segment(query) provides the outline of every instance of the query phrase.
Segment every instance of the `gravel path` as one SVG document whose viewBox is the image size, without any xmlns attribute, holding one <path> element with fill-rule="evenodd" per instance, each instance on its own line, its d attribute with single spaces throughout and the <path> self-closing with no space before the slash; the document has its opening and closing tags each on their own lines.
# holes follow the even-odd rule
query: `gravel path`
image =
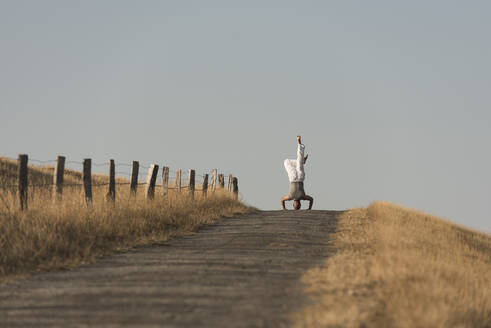
<svg viewBox="0 0 491 328">
<path fill-rule="evenodd" d="M 67 271 L 38 274 L 21 281 L 0 285 L 0 326 L 5 327 L 109 327 L 113 326 L 156 327 L 288 327 L 288 315 L 309 301 L 302 293 L 299 278 L 307 269 L 322 263 L 332 247 L 328 245 L 328 234 L 335 230 L 337 211 L 265 211 L 229 218 L 204 228 L 197 234 L 172 240 L 165 246 L 137 249 L 103 259 L 94 264 L 80 267 Z"/>
</svg>

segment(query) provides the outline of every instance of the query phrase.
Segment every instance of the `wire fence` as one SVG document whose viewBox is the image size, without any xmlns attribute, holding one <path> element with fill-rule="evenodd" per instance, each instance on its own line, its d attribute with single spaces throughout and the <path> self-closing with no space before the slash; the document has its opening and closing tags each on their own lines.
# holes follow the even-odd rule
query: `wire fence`
<svg viewBox="0 0 491 328">
<path fill-rule="evenodd" d="M 153 198 L 156 187 L 161 188 L 164 194 L 169 190 L 185 191 L 193 197 L 195 192 L 200 191 L 205 195 L 208 190 L 225 189 L 225 181 L 227 177 L 227 190 L 233 193 L 234 197 L 238 199 L 238 179 L 231 174 L 218 173 L 216 169 L 198 175 L 194 169 L 179 169 L 171 170 L 167 167 L 156 164 L 142 165 L 136 160 L 132 164 L 124 163 L 115 163 L 113 159 L 105 163 L 92 163 L 92 159 L 85 159 L 81 162 L 72 160 L 66 161 L 65 157 L 59 155 L 57 159 L 42 160 L 29 157 L 21 154 L 17 160 L 6 157 L 0 157 L 0 169 L 4 166 L 0 173 L 0 190 L 12 191 L 18 194 L 22 210 L 27 207 L 27 189 L 32 188 L 52 188 L 54 196 L 61 197 L 64 187 L 78 187 L 84 189 L 86 198 L 91 201 L 92 187 L 108 187 L 108 195 L 115 199 L 116 186 L 130 186 L 130 190 L 135 193 L 138 186 L 145 186 L 145 198 Z M 92 174 L 92 167 L 100 168 L 108 166 L 108 175 L 103 175 L 99 173 Z M 196 178 L 202 179 L 201 187 L 196 187 Z M 14 164 L 17 171 L 15 175 L 12 174 Z M 81 172 L 72 166 L 82 167 Z M 28 166 L 28 161 L 37 164 Z M 138 181 L 144 177 L 144 182 Z M 30 175 L 34 176 L 31 182 Z M 5 168 L 8 164 L 11 168 Z M 45 181 L 39 182 L 40 179 Z"/>
</svg>

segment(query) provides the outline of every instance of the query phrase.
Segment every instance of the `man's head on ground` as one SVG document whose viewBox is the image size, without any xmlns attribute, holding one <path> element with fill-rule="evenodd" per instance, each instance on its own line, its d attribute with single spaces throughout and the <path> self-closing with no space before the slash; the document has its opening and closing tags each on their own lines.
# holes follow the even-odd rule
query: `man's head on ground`
<svg viewBox="0 0 491 328">
<path fill-rule="evenodd" d="M 294 200 L 293 203 L 293 207 L 295 210 L 299 210 L 301 208 L 301 204 L 300 200 Z"/>
</svg>

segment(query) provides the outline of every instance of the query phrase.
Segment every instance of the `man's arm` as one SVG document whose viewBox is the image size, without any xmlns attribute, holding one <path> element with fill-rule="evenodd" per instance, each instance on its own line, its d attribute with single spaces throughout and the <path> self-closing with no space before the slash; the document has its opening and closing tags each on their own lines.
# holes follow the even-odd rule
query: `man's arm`
<svg viewBox="0 0 491 328">
<path fill-rule="evenodd" d="M 289 196 L 285 196 L 281 198 L 281 203 L 283 211 L 284 210 L 286 210 L 285 203 L 285 201 L 287 201 L 291 200 Z"/>
<path fill-rule="evenodd" d="M 309 208 L 307 209 L 311 210 L 312 208 L 314 199 L 310 196 L 306 195 L 305 194 L 304 199 L 309 201 Z"/>
</svg>

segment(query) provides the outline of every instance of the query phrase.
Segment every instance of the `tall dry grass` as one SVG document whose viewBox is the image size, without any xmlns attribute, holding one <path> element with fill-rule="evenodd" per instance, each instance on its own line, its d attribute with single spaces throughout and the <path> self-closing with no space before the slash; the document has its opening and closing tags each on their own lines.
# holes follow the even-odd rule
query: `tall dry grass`
<svg viewBox="0 0 491 328">
<path fill-rule="evenodd" d="M 211 193 L 205 198 L 198 193 L 193 201 L 185 192 L 181 193 L 171 190 L 165 198 L 161 196 L 161 190 L 156 190 L 155 200 L 145 200 L 143 194 L 143 186 L 139 186 L 139 190 L 135 198 L 129 194 L 129 185 L 117 186 L 117 197 L 114 203 L 106 200 L 107 186 L 93 188 L 93 203 L 87 207 L 80 187 L 70 187 L 64 188 L 62 201 L 58 202 L 53 201 L 51 187 L 29 188 L 29 210 L 20 212 L 14 192 L 0 189 L 0 281 L 5 281 L 33 271 L 72 267 L 79 264 L 91 262 L 100 257 L 127 248 L 166 242 L 169 238 L 194 232 L 202 225 L 211 223 L 220 218 L 250 211 L 252 209 L 233 199 L 229 192 L 221 190 Z M 30 182 L 37 185 L 51 184 L 53 167 L 31 167 L 29 168 Z M 15 162 L 0 159 L 0 183 L 4 185 L 14 182 L 17 167 Z M 78 183 L 81 177 L 78 172 L 70 171 L 65 176 L 66 183 Z M 108 178 L 104 176 L 94 176 L 94 182 L 105 182 Z"/>
<path fill-rule="evenodd" d="M 375 202 L 365 209 L 355 209 L 346 212 L 339 217 L 339 227 L 333 241 L 339 251 L 327 260 L 324 267 L 310 270 L 302 278 L 308 285 L 307 291 L 315 303 L 295 314 L 296 327 L 491 327 L 491 239 L 489 235 L 458 226 L 442 219 L 385 202 Z"/>
</svg>

